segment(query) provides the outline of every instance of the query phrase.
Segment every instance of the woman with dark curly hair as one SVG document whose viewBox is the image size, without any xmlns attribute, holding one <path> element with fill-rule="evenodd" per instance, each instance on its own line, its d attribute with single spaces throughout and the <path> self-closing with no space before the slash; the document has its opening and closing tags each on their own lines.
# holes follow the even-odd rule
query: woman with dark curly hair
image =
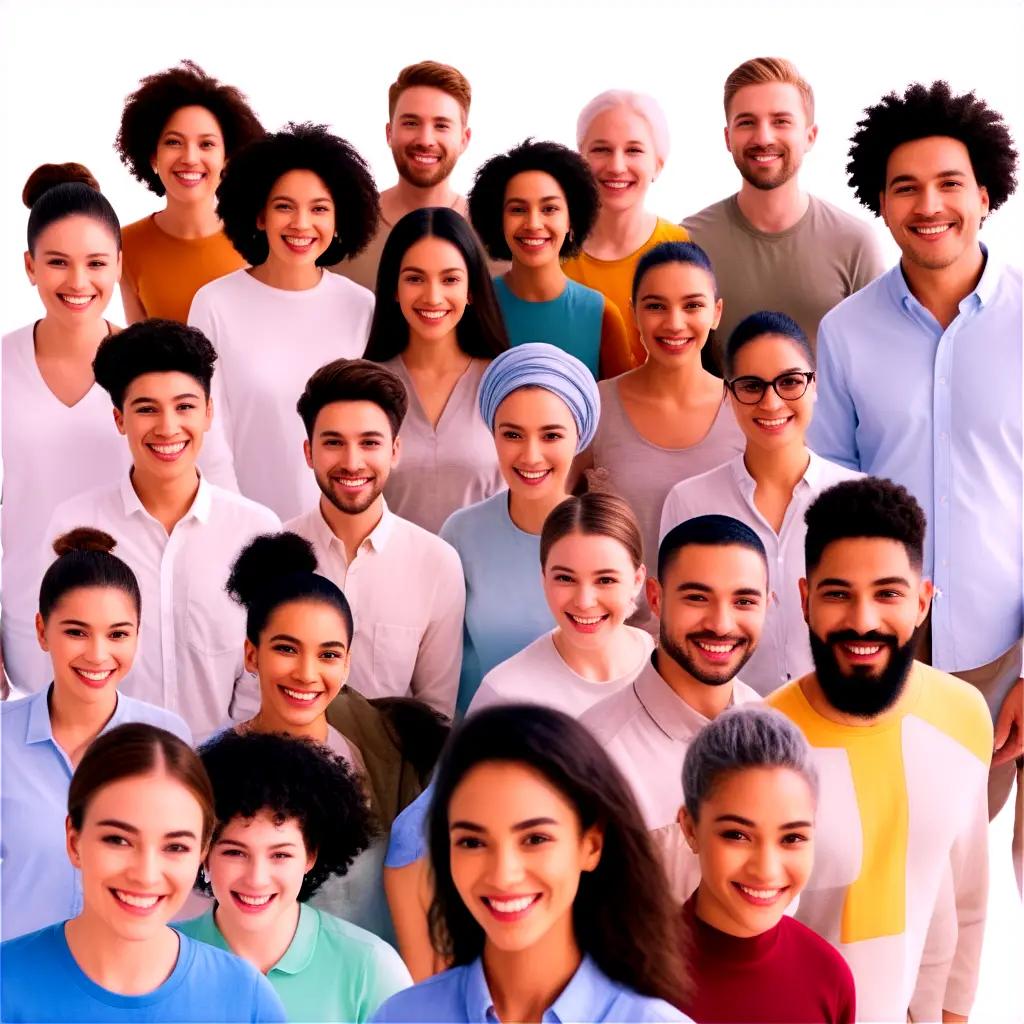
<svg viewBox="0 0 1024 1024">
<path fill-rule="evenodd" d="M 346 761 L 313 741 L 274 734 L 228 732 L 203 747 L 199 753 L 213 787 L 216 823 L 197 889 L 217 900 L 212 910 L 177 926 L 185 935 L 239 955 L 265 974 L 277 992 L 291 1020 L 310 1022 L 365 1022 L 385 999 L 412 983 L 407 970 L 394 950 L 374 934 L 307 904 L 330 876 L 344 876 L 359 853 L 368 847 L 374 832 L 360 785 Z"/>
<path fill-rule="evenodd" d="M 495 494 L 502 482 L 490 433 L 478 415 L 477 399 L 481 378 L 490 360 L 508 348 L 508 340 L 483 251 L 465 219 L 448 208 L 436 207 L 411 211 L 394 226 L 383 249 L 377 279 L 376 304 L 365 356 L 386 366 L 402 380 L 409 397 L 409 409 L 401 428 L 401 460 L 391 473 L 384 493 L 391 510 L 435 534 L 452 512 Z"/>
<path fill-rule="evenodd" d="M 392 997 L 379 1009 L 375 1021 L 687 1021 L 669 1002 L 680 997 L 684 982 L 666 881 L 628 785 L 593 737 L 570 716 L 549 708 L 516 704 L 486 709 L 468 719 L 455 734 L 439 766 L 429 821 L 430 853 L 436 886 L 430 914 L 434 947 L 454 965 L 450 969 Z"/>
<path fill-rule="evenodd" d="M 225 235 L 215 208 L 215 194 L 227 161 L 244 145 L 263 134 L 263 127 L 238 88 L 220 83 L 192 61 L 185 60 L 175 67 L 147 76 L 125 102 L 114 148 L 132 175 L 159 197 L 166 197 L 164 209 L 123 228 L 124 272 L 120 286 L 128 323 L 152 316 L 186 321 L 192 298 L 201 286 L 246 264 Z"/>
<path fill-rule="evenodd" d="M 478 169 L 468 202 L 470 220 L 492 260 L 512 260 L 510 271 L 495 279 L 495 288 L 512 346 L 535 341 L 551 343 L 579 359 L 596 377 L 612 377 L 635 366 L 621 313 L 603 294 L 566 278 L 561 263 L 579 252 L 596 219 L 599 203 L 598 189 L 590 170 L 582 156 L 557 143 L 527 140 L 505 153 L 491 158 Z"/>
<path fill-rule="evenodd" d="M 218 211 L 231 242 L 251 266 L 206 285 L 195 295 L 188 322 L 201 328 L 218 350 L 220 363 L 215 394 L 218 422 L 233 456 L 240 491 L 272 508 L 286 521 L 308 509 L 320 496 L 314 480 L 299 455 L 306 436 L 294 405 L 310 375 L 322 365 L 341 357 L 356 358 L 364 352 L 374 305 L 373 293 L 343 277 L 326 272 L 326 267 L 362 250 L 374 233 L 379 213 L 378 193 L 365 161 L 347 141 L 331 133 L 325 125 L 292 124 L 247 146 L 230 162 L 218 191 Z"/>
</svg>

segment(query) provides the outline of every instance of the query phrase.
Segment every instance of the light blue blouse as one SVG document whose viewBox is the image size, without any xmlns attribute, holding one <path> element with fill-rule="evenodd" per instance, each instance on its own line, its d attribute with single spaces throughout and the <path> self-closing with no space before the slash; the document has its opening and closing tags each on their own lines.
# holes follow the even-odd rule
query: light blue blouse
<svg viewBox="0 0 1024 1024">
<path fill-rule="evenodd" d="M 509 491 L 505 489 L 492 497 L 455 512 L 445 522 L 439 535 L 456 549 L 462 562 L 466 587 L 463 658 L 456 710 L 464 714 L 484 675 L 492 668 L 518 652 L 555 625 L 543 593 L 540 559 L 540 536 L 520 530 L 511 520 L 508 509 Z"/>
<path fill-rule="evenodd" d="M 76 916 L 83 909 L 80 873 L 70 865 L 65 846 L 65 825 L 68 789 L 74 770 L 68 757 L 53 739 L 48 703 L 51 686 L 29 697 L 0 704 L 0 908 L 3 940 Z M 119 693 L 116 707 L 102 734 L 121 724 L 136 722 L 162 727 L 191 745 L 191 734 L 185 722 L 176 714 Z"/>
</svg>

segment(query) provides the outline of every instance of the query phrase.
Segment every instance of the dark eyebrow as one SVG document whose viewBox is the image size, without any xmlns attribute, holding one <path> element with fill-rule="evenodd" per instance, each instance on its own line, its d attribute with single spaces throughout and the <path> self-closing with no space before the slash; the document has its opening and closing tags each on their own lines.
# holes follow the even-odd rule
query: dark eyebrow
<svg viewBox="0 0 1024 1024">
<path fill-rule="evenodd" d="M 741 587 L 732 592 L 734 596 L 757 596 L 759 597 L 763 595 L 763 591 L 757 588 L 747 587 Z"/>
<path fill-rule="evenodd" d="M 401 271 L 402 273 L 411 271 L 423 274 L 428 273 L 425 269 L 409 265 L 401 266 Z M 449 268 L 445 268 L 439 272 L 441 273 L 464 272 L 465 267 L 451 267 Z"/>
<path fill-rule="evenodd" d="M 116 819 L 104 819 L 97 823 L 97 827 L 113 827 L 138 836 L 140 830 L 134 826 Z M 184 830 L 177 830 L 165 833 L 163 838 L 196 838 L 195 833 L 188 829 Z"/>
<path fill-rule="evenodd" d="M 163 133 L 164 136 L 171 135 L 175 135 L 184 138 L 186 134 L 176 129 L 168 130 Z M 201 133 L 197 138 L 215 138 L 219 137 L 218 133 Z"/>
<path fill-rule="evenodd" d="M 552 571 L 560 571 L 572 573 L 577 573 L 577 570 L 567 566 L 553 565 L 548 567 Z M 599 575 L 614 574 L 619 571 L 613 568 L 612 568 L 596 569 L 592 571 L 592 575 Z"/>
<path fill-rule="evenodd" d="M 676 589 L 677 591 L 688 590 L 696 590 L 702 592 L 711 593 L 713 588 L 709 585 L 693 581 L 683 581 L 677 585 Z"/>
<path fill-rule="evenodd" d="M 881 578 L 873 581 L 873 586 L 882 586 L 901 585 L 908 588 L 912 585 L 906 578 L 899 576 L 890 576 Z"/>
<path fill-rule="evenodd" d="M 47 250 L 42 254 L 45 256 L 61 256 L 66 258 L 70 258 L 70 254 L 57 250 Z M 87 254 L 85 258 L 102 257 L 108 257 L 113 255 L 108 251 L 106 252 L 96 252 Z"/>
<path fill-rule="evenodd" d="M 815 589 L 821 589 L 827 587 L 849 587 L 852 585 L 849 581 L 839 578 L 828 577 L 819 581 L 815 585 Z"/>
<path fill-rule="evenodd" d="M 555 423 L 542 426 L 537 429 L 542 431 L 559 430 L 564 430 L 569 429 L 564 425 Z M 525 428 L 517 424 L 506 421 L 497 424 L 498 428 L 506 427 L 522 431 Z"/>
<path fill-rule="evenodd" d="M 724 814 L 716 817 L 715 822 L 724 822 L 729 821 L 737 823 L 747 827 L 753 828 L 757 827 L 755 822 L 751 820 L 735 814 Z"/>
<path fill-rule="evenodd" d="M 559 825 L 558 821 L 549 817 L 538 817 L 518 822 L 512 826 L 512 831 L 524 831 L 542 825 Z M 450 823 L 449 830 L 462 829 L 478 833 L 483 833 L 487 831 L 485 827 L 476 823 L 464 820 L 458 820 Z"/>
<path fill-rule="evenodd" d="M 325 429 L 318 433 L 321 438 L 325 437 L 340 438 L 344 439 L 345 435 L 341 431 Z M 384 432 L 375 430 L 363 431 L 357 436 L 362 437 L 374 437 L 385 438 Z"/>
<path fill-rule="evenodd" d="M 964 178 L 968 175 L 963 170 L 949 169 L 932 176 L 934 178 L 942 178 L 955 177 Z M 918 176 L 910 174 L 901 174 L 893 177 L 889 182 L 890 186 L 898 183 L 913 182 L 919 180 Z"/>
<path fill-rule="evenodd" d="M 239 841 L 227 838 L 220 838 L 213 844 L 218 846 L 225 845 L 243 849 L 249 849 L 248 845 Z M 295 847 L 298 845 L 293 841 L 286 841 L 270 845 L 268 849 L 276 849 L 288 847 Z"/>
<path fill-rule="evenodd" d="M 787 110 L 783 110 L 773 111 L 769 112 L 767 116 L 773 117 L 782 116 L 793 116 L 793 111 Z M 734 114 L 733 116 L 733 120 L 743 117 L 752 117 L 757 116 L 751 111 L 742 111 Z"/>
<path fill-rule="evenodd" d="M 813 822 L 809 821 L 792 821 L 779 826 L 779 830 L 787 830 L 797 828 L 813 828 Z"/>
<path fill-rule="evenodd" d="M 271 196 L 268 200 L 268 202 L 272 202 L 282 200 L 294 203 L 298 203 L 295 199 L 289 196 L 281 194 L 282 195 Z M 324 197 L 318 197 L 308 201 L 311 202 L 333 202 L 333 199 L 329 196 Z"/>
<path fill-rule="evenodd" d="M 285 640 L 299 645 L 301 641 L 290 635 L 281 633 L 273 635 L 270 639 L 271 642 L 279 640 Z"/>
<path fill-rule="evenodd" d="M 645 293 L 639 297 L 640 301 L 644 301 L 648 299 L 657 299 L 663 301 L 670 301 L 667 297 L 654 293 Z M 681 297 L 684 299 L 688 299 L 703 298 L 707 297 L 707 293 L 703 292 L 697 292 L 695 293 L 690 293 Z"/>
<path fill-rule="evenodd" d="M 539 202 L 559 201 L 563 201 L 564 197 L 560 195 L 554 195 L 550 196 L 545 196 L 540 198 Z M 507 197 L 505 201 L 505 205 L 514 202 L 528 202 L 527 199 L 519 197 Z"/>
<path fill-rule="evenodd" d="M 134 406 L 138 404 L 159 402 L 159 399 L 141 396 L 131 400 L 130 405 Z M 188 398 L 199 400 L 200 395 L 192 393 L 183 393 L 173 397 L 172 401 L 178 401 Z"/>
<path fill-rule="evenodd" d="M 58 621 L 60 625 L 71 625 L 80 626 L 86 628 L 91 628 L 90 624 L 81 620 L 71 619 L 63 619 Z M 135 622 L 125 621 L 112 624 L 104 628 L 110 629 L 128 626 L 134 626 Z"/>
</svg>

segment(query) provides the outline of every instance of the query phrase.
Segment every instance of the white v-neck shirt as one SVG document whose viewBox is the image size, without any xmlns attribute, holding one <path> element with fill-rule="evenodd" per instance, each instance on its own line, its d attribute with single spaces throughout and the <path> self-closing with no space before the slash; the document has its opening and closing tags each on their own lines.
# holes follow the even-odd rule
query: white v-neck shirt
<svg viewBox="0 0 1024 1024">
<path fill-rule="evenodd" d="M 48 660 L 36 641 L 34 618 L 38 609 L 40 549 L 55 538 L 44 536 L 54 506 L 117 475 L 129 465 L 128 448 L 114 426 L 110 396 L 96 383 L 74 406 L 67 406 L 47 387 L 35 359 L 34 323 L 4 336 L 2 343 L 2 426 L 3 496 L 0 520 L 2 539 L 2 621 L 4 664 L 9 677 L 22 693 L 34 692 L 50 681 Z"/>
</svg>

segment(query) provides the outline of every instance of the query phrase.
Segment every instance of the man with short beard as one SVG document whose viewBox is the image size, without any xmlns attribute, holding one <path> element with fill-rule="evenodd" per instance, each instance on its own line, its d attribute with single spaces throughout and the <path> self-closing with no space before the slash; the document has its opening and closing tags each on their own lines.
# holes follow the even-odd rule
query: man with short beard
<svg viewBox="0 0 1024 1024">
<path fill-rule="evenodd" d="M 683 226 L 711 258 L 725 310 L 715 334 L 715 346 L 706 345 L 702 356 L 706 367 L 717 373 L 725 343 L 735 326 L 756 310 L 779 310 L 794 318 L 815 346 L 819 321 L 826 312 L 879 275 L 884 267 L 878 243 L 870 227 L 831 204 L 802 190 L 797 177 L 805 154 L 812 148 L 817 136 L 812 89 L 789 60 L 765 56 L 744 62 L 727 77 L 724 88 L 725 142 L 742 177 L 740 191 L 683 220 Z"/>
<path fill-rule="evenodd" d="M 312 510 L 286 523 L 284 528 L 305 537 L 315 548 L 319 572 L 337 584 L 345 594 L 355 619 L 349 684 L 366 698 L 412 696 L 449 718 L 453 715 L 461 668 L 465 585 L 459 555 L 447 542 L 391 512 L 381 494 L 400 453 L 400 428 L 407 410 L 408 396 L 400 379 L 381 365 L 361 359 L 339 359 L 320 368 L 309 380 L 296 406 L 307 433 L 303 452 L 322 494 Z"/>
<path fill-rule="evenodd" d="M 704 725 L 731 705 L 760 700 L 759 694 L 736 678 L 761 637 L 767 604 L 767 557 L 761 540 L 748 526 L 726 515 L 707 515 L 681 522 L 666 534 L 659 547 L 656 579 L 648 577 L 646 587 L 650 608 L 659 621 L 659 645 L 634 683 L 596 704 L 580 720 L 591 730 L 631 784 L 646 825 L 661 850 L 675 897 L 684 900 L 699 882 L 696 858 L 687 849 L 675 820 L 680 806 L 679 780 L 688 743 Z"/>
<path fill-rule="evenodd" d="M 920 505 L 904 488 L 883 479 L 868 477 L 841 483 L 821 493 L 806 513 L 806 578 L 799 582 L 816 670 L 765 698 L 800 726 L 812 746 L 820 779 L 814 869 L 795 916 L 837 946 L 856 977 L 858 1020 L 967 1020 L 976 988 L 988 890 L 986 788 L 993 733 L 985 699 L 969 684 L 914 660 L 915 647 L 933 595 L 932 582 L 921 575 L 926 524 Z"/>
</svg>

